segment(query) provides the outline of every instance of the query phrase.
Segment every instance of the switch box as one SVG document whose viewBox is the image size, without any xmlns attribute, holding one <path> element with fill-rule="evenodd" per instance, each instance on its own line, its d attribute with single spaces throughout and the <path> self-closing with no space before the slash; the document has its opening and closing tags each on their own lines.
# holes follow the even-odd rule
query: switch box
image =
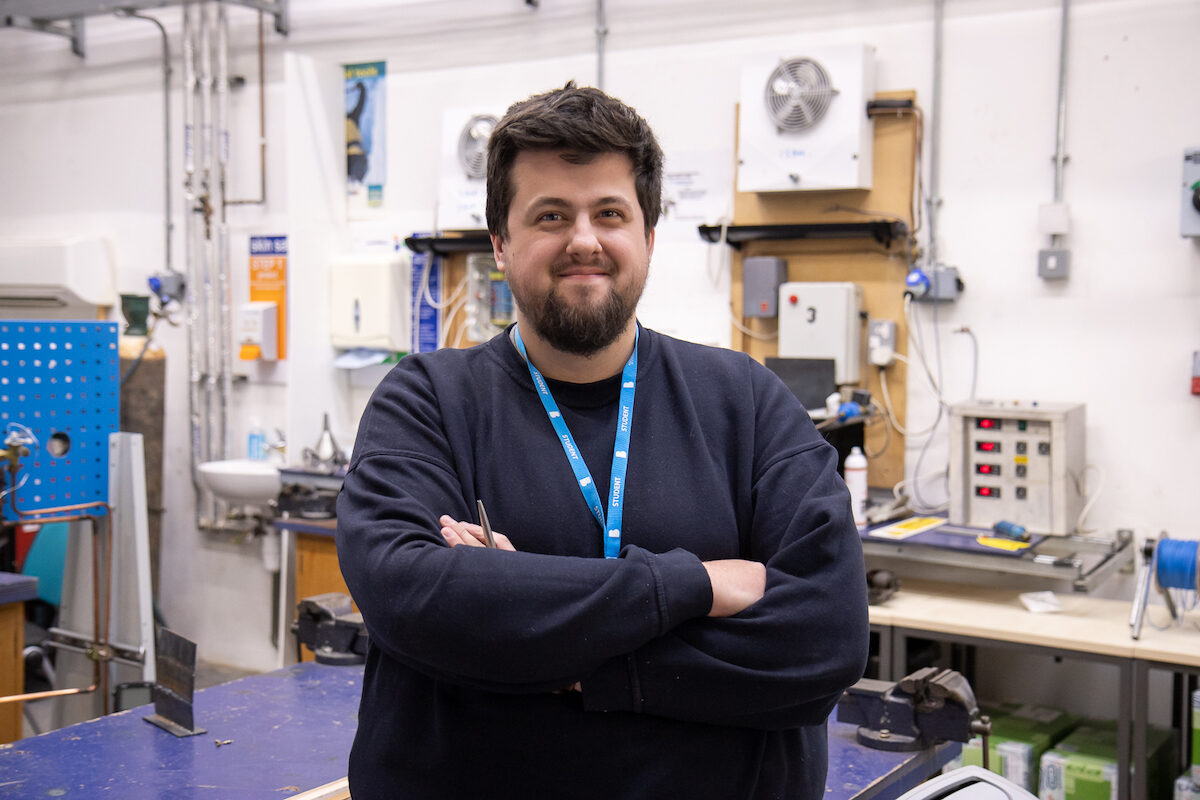
<svg viewBox="0 0 1200 800">
<path fill-rule="evenodd" d="M 1025 526 L 1031 533 L 1066 535 L 1074 532 L 1085 499 L 1080 487 L 1086 465 L 1086 405 L 1077 403 L 1005 402 L 983 400 L 953 405 L 950 410 L 949 448 L 950 523 L 989 529 L 1000 520 Z"/>
<path fill-rule="evenodd" d="M 1051 280 L 1065 279 L 1069 276 L 1070 266 L 1070 251 L 1063 249 L 1041 249 L 1038 254 L 1038 274 L 1041 278 Z"/>
<path fill-rule="evenodd" d="M 779 293 L 778 355 L 787 358 L 832 358 L 835 362 L 835 380 L 838 385 L 857 384 L 861 374 L 861 290 L 857 285 L 847 282 L 790 282 L 780 285 Z"/>
<path fill-rule="evenodd" d="M 867 349 L 869 362 L 874 366 L 883 367 L 889 366 L 894 360 L 896 344 L 896 324 L 893 320 L 877 319 L 870 319 L 868 325 L 868 344 Z"/>
<path fill-rule="evenodd" d="M 775 317 L 778 312 L 777 303 L 780 285 L 787 280 L 787 265 L 784 259 L 776 257 L 755 256 L 745 258 L 743 262 L 743 317 Z"/>
<path fill-rule="evenodd" d="M 1185 149 L 1183 156 L 1183 170 L 1181 198 L 1181 236 L 1200 237 L 1200 147 Z"/>
</svg>

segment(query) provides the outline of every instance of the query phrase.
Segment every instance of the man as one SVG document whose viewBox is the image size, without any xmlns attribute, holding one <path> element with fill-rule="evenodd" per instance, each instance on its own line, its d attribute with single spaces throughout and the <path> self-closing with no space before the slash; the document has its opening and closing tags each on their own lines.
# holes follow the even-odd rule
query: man
<svg viewBox="0 0 1200 800">
<path fill-rule="evenodd" d="M 497 264 L 505 271 L 517 309 L 517 324 L 481 347 L 404 358 L 380 385 L 366 409 L 338 505 L 340 565 L 371 635 L 358 728 L 348 771 L 354 800 L 482 798 L 817 798 L 823 796 L 827 757 L 824 721 L 843 689 L 862 676 L 868 644 L 865 573 L 847 492 L 836 472 L 836 455 L 780 381 L 744 354 L 677 341 L 640 327 L 633 314 L 646 279 L 661 200 L 662 154 L 650 128 L 632 109 L 596 90 L 568 85 L 512 106 L 489 142 L 487 218 Z M 484 500 L 498 547 L 488 548 L 473 511 Z"/>
</svg>

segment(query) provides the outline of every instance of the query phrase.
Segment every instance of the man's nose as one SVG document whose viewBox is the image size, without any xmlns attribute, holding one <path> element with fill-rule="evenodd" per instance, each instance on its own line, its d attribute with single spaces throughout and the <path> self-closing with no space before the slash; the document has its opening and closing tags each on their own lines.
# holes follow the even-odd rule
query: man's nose
<svg viewBox="0 0 1200 800">
<path fill-rule="evenodd" d="M 567 252 L 574 257 L 589 257 L 597 253 L 601 250 L 596 230 L 590 219 L 585 216 L 580 216 L 574 223 L 571 230 L 571 237 L 567 247 Z"/>
</svg>

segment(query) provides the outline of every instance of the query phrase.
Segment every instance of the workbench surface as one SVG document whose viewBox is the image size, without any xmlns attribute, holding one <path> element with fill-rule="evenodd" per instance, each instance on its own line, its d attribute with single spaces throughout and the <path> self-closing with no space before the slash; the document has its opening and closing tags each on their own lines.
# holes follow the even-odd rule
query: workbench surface
<svg viewBox="0 0 1200 800">
<path fill-rule="evenodd" d="M 92 798 L 105 796 L 133 800 L 142 798 L 276 800 L 344 778 L 355 728 L 363 668 L 327 666 L 308 662 L 270 673 L 249 677 L 195 693 L 195 723 L 207 733 L 180 739 L 144 721 L 153 707 L 143 706 L 0 747 L 0 798 Z M 956 742 L 918 753 L 891 753 L 863 748 L 855 742 L 855 726 L 830 721 L 830 761 L 826 798 L 895 797 L 934 773 L 960 750 Z"/>
</svg>

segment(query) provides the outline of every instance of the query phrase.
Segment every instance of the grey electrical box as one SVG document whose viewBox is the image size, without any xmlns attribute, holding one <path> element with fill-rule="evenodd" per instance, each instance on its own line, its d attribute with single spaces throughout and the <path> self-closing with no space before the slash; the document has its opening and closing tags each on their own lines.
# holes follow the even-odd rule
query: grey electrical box
<svg viewBox="0 0 1200 800">
<path fill-rule="evenodd" d="M 1196 237 L 1200 236 L 1200 147 L 1184 149 L 1181 200 L 1181 236 Z"/>
<path fill-rule="evenodd" d="M 922 295 L 913 298 L 920 302 L 955 302 L 963 288 L 963 284 L 957 267 L 941 265 L 937 265 L 929 275 L 929 290 Z"/>
<path fill-rule="evenodd" d="M 776 257 L 756 256 L 745 258 L 743 262 L 743 317 L 776 317 L 778 312 L 778 294 L 780 285 L 787 280 L 787 264 L 784 259 Z"/>
<path fill-rule="evenodd" d="M 1070 266 L 1070 251 L 1065 249 L 1041 249 L 1038 254 L 1038 277 L 1049 280 L 1059 280 L 1069 278 Z"/>
</svg>

